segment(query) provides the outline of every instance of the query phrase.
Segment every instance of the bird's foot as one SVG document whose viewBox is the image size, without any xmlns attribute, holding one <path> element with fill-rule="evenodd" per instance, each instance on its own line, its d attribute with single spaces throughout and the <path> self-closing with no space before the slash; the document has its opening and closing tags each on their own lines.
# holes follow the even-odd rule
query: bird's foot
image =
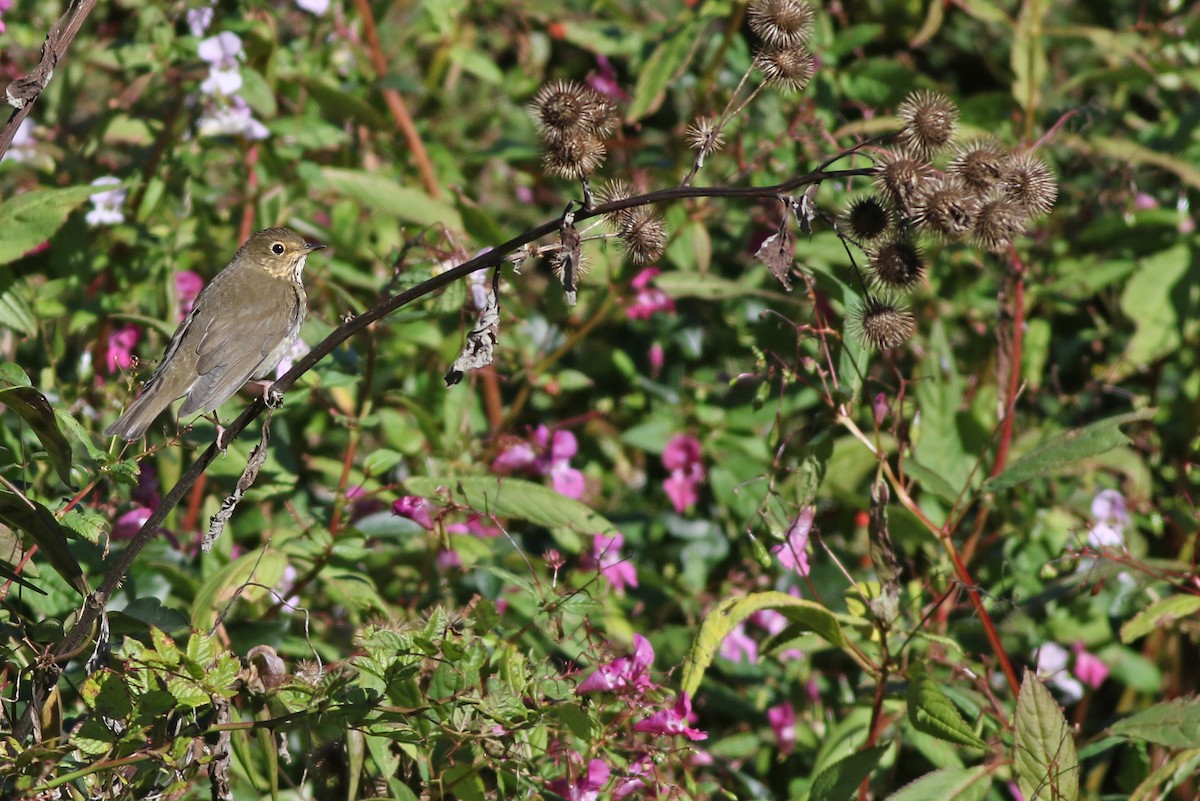
<svg viewBox="0 0 1200 801">
<path fill-rule="evenodd" d="M 265 405 L 272 410 L 277 410 L 283 405 L 284 393 L 280 390 L 276 388 L 274 382 L 264 386 L 264 392 L 263 396 Z"/>
</svg>

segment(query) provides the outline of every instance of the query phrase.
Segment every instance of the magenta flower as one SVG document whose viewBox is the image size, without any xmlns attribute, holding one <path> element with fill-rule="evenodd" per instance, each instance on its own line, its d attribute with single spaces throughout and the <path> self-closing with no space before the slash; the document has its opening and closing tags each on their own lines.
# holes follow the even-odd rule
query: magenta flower
<svg viewBox="0 0 1200 801">
<path fill-rule="evenodd" d="M 106 347 L 105 358 L 105 365 L 108 373 L 112 374 L 130 367 L 133 359 L 132 349 L 137 343 L 140 337 L 138 328 L 131 324 L 127 324 L 111 332 L 109 336 Z"/>
<path fill-rule="evenodd" d="M 663 488 L 671 501 L 677 513 L 681 514 L 697 502 L 699 486 L 706 476 L 706 469 L 701 459 L 701 444 L 695 437 L 680 434 L 672 438 L 665 447 L 662 456 L 662 461 L 665 468 L 670 471 L 670 475 L 663 483 Z"/>
<path fill-rule="evenodd" d="M 598 71 L 594 72 L 586 79 L 586 83 L 594 89 L 607 96 L 619 101 L 625 100 L 629 97 L 621 88 L 614 68 L 609 60 L 604 55 L 596 55 Z"/>
<path fill-rule="evenodd" d="M 648 319 L 659 312 L 668 313 L 673 313 L 675 309 L 673 300 L 662 290 L 652 286 L 653 279 L 662 271 L 652 267 L 642 270 L 633 280 L 631 286 L 636 291 L 636 295 L 626 308 L 626 314 L 629 319 Z"/>
<path fill-rule="evenodd" d="M 815 507 L 810 506 L 802 510 L 793 522 L 787 534 L 785 542 L 772 548 L 772 553 L 776 554 L 785 569 L 792 570 L 802 576 L 807 576 L 810 571 L 806 553 L 806 549 L 815 514 Z"/>
<path fill-rule="evenodd" d="M 176 272 L 175 279 L 175 284 L 179 307 L 180 321 L 192 310 L 195 299 L 203 288 L 205 283 L 201 275 L 189 270 Z"/>
<path fill-rule="evenodd" d="M 602 760 L 594 759 L 588 763 L 588 767 L 585 773 L 576 777 L 573 782 L 564 777 L 550 782 L 549 787 L 552 792 L 570 801 L 598 801 L 600 791 L 608 781 L 610 772 L 608 767 Z M 583 757 L 575 753 L 579 760 Z"/>
<path fill-rule="evenodd" d="M 576 689 L 577 694 L 606 691 L 626 695 L 641 695 L 647 690 L 655 686 L 649 677 L 649 670 L 653 663 L 655 656 L 652 646 L 646 638 L 639 634 L 634 634 L 634 654 L 629 657 L 621 657 L 601 666 L 591 673 Z"/>
<path fill-rule="evenodd" d="M 688 724 L 695 719 L 691 706 L 691 699 L 687 693 L 681 693 L 672 707 L 659 711 L 635 724 L 634 729 L 641 732 L 668 735 L 683 735 L 694 741 L 707 739 L 708 733 L 690 727 Z"/>
<path fill-rule="evenodd" d="M 654 763 L 648 755 L 643 754 L 627 766 L 623 772 L 623 777 L 612 790 L 612 798 L 617 801 L 637 792 L 641 798 L 645 792 L 654 796 L 658 796 L 658 787 L 652 776 L 654 768 Z"/>
<path fill-rule="evenodd" d="M 446 527 L 447 533 L 468 534 L 480 538 L 491 538 L 500 536 L 503 532 L 498 527 L 487 524 L 483 515 L 476 514 L 470 516 L 465 522 L 451 524 Z"/>
<path fill-rule="evenodd" d="M 660 343 L 656 342 L 650 346 L 648 353 L 648 358 L 652 377 L 657 378 L 663 369 L 665 362 L 665 354 L 663 346 Z"/>
<path fill-rule="evenodd" d="M 638 580 L 635 566 L 621 555 L 620 551 L 624 543 L 623 534 L 616 533 L 610 536 L 602 534 L 594 534 L 594 547 L 591 561 L 598 567 L 601 575 L 618 593 L 622 593 L 626 586 L 638 587 Z"/>
<path fill-rule="evenodd" d="M 400 516 L 411 520 L 427 530 L 432 530 L 434 525 L 431 515 L 432 506 L 427 499 L 417 496 L 403 496 L 392 503 L 392 515 Z"/>
<path fill-rule="evenodd" d="M 1109 668 L 1100 658 L 1087 651 L 1082 643 L 1076 643 L 1073 649 L 1075 653 L 1074 675 L 1084 684 L 1093 689 L 1097 689 L 1106 679 L 1109 673 Z"/>
<path fill-rule="evenodd" d="M 581 498 L 587 486 L 584 477 L 580 471 L 570 466 L 570 459 L 577 453 L 578 443 L 573 433 L 565 430 L 552 431 L 543 424 L 534 431 L 530 442 L 517 442 L 504 449 L 492 463 L 492 470 L 499 472 L 523 472 L 550 478 L 553 488 L 562 495 L 575 499 Z"/>
<path fill-rule="evenodd" d="M 734 662 L 745 661 L 754 665 L 758 660 L 757 644 L 746 632 L 744 623 L 739 623 L 726 636 L 720 643 L 718 654 Z"/>
<path fill-rule="evenodd" d="M 133 538 L 152 514 L 152 510 L 143 506 L 136 506 L 119 517 L 110 534 L 111 540 L 125 540 Z"/>
<path fill-rule="evenodd" d="M 796 718 L 794 706 L 789 701 L 767 709 L 767 718 L 774 733 L 781 756 L 785 756 L 791 752 L 796 744 L 797 736 L 795 722 Z"/>
</svg>

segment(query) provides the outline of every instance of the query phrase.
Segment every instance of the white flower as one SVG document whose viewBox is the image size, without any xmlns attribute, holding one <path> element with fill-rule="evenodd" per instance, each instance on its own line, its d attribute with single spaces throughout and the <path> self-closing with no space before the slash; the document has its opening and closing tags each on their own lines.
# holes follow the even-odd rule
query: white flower
<svg viewBox="0 0 1200 801">
<path fill-rule="evenodd" d="M 203 137 L 230 135 L 242 136 L 252 140 L 260 140 L 269 137 L 269 131 L 262 123 L 253 118 L 252 112 L 243 99 L 235 96 L 231 105 L 217 108 L 203 115 L 198 122 L 198 134 Z"/>
<path fill-rule="evenodd" d="M 1038 651 L 1037 674 L 1047 679 L 1050 684 L 1057 688 L 1068 701 L 1072 703 L 1079 701 L 1083 697 L 1084 691 L 1083 685 L 1067 671 L 1070 655 L 1068 650 L 1054 642 L 1044 644 Z"/>
<path fill-rule="evenodd" d="M 35 155 L 33 148 L 35 142 L 34 131 L 35 125 L 31 118 L 26 117 L 20 124 L 11 141 L 9 148 L 0 160 L 11 160 L 15 162 L 29 162 Z"/>
<path fill-rule="evenodd" d="M 102 225 L 114 225 L 124 222 L 125 218 L 121 210 L 127 195 L 127 190 L 123 188 L 118 188 L 97 193 L 89 196 L 94 206 L 85 216 L 85 220 L 89 226 L 94 227 Z M 120 179 L 113 176 L 105 176 L 92 181 L 92 186 L 106 186 L 121 183 Z"/>
<path fill-rule="evenodd" d="M 1131 522 L 1123 495 L 1117 490 L 1107 489 L 1099 492 L 1092 501 L 1091 514 L 1097 521 L 1088 532 L 1088 543 L 1096 548 L 1109 547 L 1122 547 L 1124 543 L 1124 531 Z"/>
<path fill-rule="evenodd" d="M 243 49 L 240 37 L 228 30 L 203 40 L 198 47 L 199 57 L 210 65 L 209 77 L 201 84 L 200 89 L 204 94 L 233 96 L 243 85 L 238 58 Z"/>
<path fill-rule="evenodd" d="M 301 9 L 311 13 L 316 16 L 321 16 L 325 14 L 329 6 L 329 0 L 296 0 L 296 5 Z"/>
</svg>

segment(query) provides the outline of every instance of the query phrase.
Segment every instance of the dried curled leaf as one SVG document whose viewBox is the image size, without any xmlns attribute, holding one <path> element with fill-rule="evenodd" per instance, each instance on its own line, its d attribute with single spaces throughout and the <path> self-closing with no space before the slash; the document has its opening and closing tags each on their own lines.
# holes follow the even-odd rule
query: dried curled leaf
<svg viewBox="0 0 1200 801">
<path fill-rule="evenodd" d="M 495 347 L 498 341 L 500 314 L 497 292 L 493 281 L 493 287 L 488 296 L 487 304 L 481 313 L 476 328 L 468 332 L 465 347 L 444 378 L 448 386 L 452 386 L 460 382 L 467 371 L 476 370 L 493 362 Z"/>
<path fill-rule="evenodd" d="M 794 240 L 785 225 L 776 233 L 766 239 L 755 254 L 755 258 L 764 263 L 775 277 L 779 280 L 786 290 L 790 291 L 792 287 L 791 271 L 794 257 Z"/>
</svg>

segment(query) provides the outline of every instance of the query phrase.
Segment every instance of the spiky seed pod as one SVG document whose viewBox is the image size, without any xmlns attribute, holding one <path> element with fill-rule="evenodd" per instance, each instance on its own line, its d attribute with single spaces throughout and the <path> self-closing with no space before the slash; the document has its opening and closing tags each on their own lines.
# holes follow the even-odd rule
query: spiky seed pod
<svg viewBox="0 0 1200 801">
<path fill-rule="evenodd" d="M 749 24 L 753 32 L 767 45 L 790 47 L 806 43 L 812 34 L 815 18 L 815 10 L 810 3 L 799 0 L 757 0 L 750 5 L 747 15 Z"/>
<path fill-rule="evenodd" d="M 570 179 L 579 179 L 591 175 L 603 162 L 606 152 L 603 142 L 590 134 L 576 133 L 553 141 L 547 141 L 543 162 L 547 173 Z"/>
<path fill-rule="evenodd" d="M 1009 159 L 1008 151 L 996 140 L 988 138 L 974 141 L 956 147 L 955 155 L 946 167 L 947 172 L 962 179 L 967 189 L 981 198 L 986 197 L 999 182 Z"/>
<path fill-rule="evenodd" d="M 910 312 L 898 302 L 891 299 L 870 297 L 864 302 L 858 304 L 852 309 L 848 318 L 848 332 L 858 341 L 880 350 L 891 349 L 908 340 L 915 332 L 915 320 Z"/>
<path fill-rule="evenodd" d="M 961 178 L 954 176 L 939 176 L 921 184 L 914 197 L 912 209 L 913 220 L 921 228 L 945 240 L 959 240 L 970 232 L 979 210 L 980 202 L 977 196 L 968 191 Z"/>
<path fill-rule="evenodd" d="M 667 243 L 667 234 L 665 220 L 650 206 L 640 206 L 630 210 L 633 212 L 621 226 L 618 235 L 631 259 L 637 264 L 647 264 L 660 258 L 664 251 Z"/>
<path fill-rule="evenodd" d="M 934 176 L 932 169 L 926 161 L 905 148 L 890 151 L 882 151 L 878 156 L 875 168 L 875 185 L 894 202 L 899 211 L 906 216 L 911 216 L 911 208 L 913 200 L 920 186 Z"/>
<path fill-rule="evenodd" d="M 900 140 L 919 154 L 928 158 L 944 148 L 952 139 L 958 121 L 958 108 L 945 94 L 928 91 L 919 91 L 909 95 L 898 108 L 898 114 L 906 122 L 900 132 Z"/>
<path fill-rule="evenodd" d="M 870 243 L 878 240 L 891 229 L 892 223 L 891 213 L 879 197 L 871 194 L 854 199 L 850 202 L 841 216 L 841 225 L 855 242 Z"/>
<path fill-rule="evenodd" d="M 548 143 L 583 132 L 589 133 L 596 138 L 606 137 L 615 130 L 616 120 L 615 107 L 607 97 L 593 88 L 572 81 L 555 81 L 541 87 L 529 107 L 543 139 Z"/>
<path fill-rule="evenodd" d="M 707 156 L 719 150 L 724 142 L 722 132 L 715 120 L 709 117 L 699 117 L 687 129 L 685 135 L 689 146 L 703 156 Z"/>
<path fill-rule="evenodd" d="M 1027 212 L 1019 203 L 1004 196 L 994 196 L 981 203 L 972 232 L 972 240 L 979 246 L 993 253 L 1000 253 L 1023 231 L 1028 218 Z"/>
<path fill-rule="evenodd" d="M 869 251 L 869 267 L 874 277 L 879 284 L 890 289 L 905 291 L 911 290 L 921 281 L 925 268 L 925 261 L 921 250 L 913 243 L 907 240 L 897 238 Z"/>
<path fill-rule="evenodd" d="M 1057 185 L 1056 178 L 1044 161 L 1029 151 L 1020 151 L 1012 154 L 1005 167 L 1001 179 L 1004 195 L 1019 204 L 1032 216 L 1038 216 L 1050 212 L 1057 197 Z"/>
<path fill-rule="evenodd" d="M 765 82 L 770 85 L 775 85 L 786 91 L 801 92 L 808 86 L 815 72 L 815 62 L 813 56 L 801 45 L 791 47 L 766 47 L 755 56 L 755 64 L 763 74 Z"/>
<path fill-rule="evenodd" d="M 619 179 L 614 179 L 597 188 L 596 198 L 599 203 L 605 204 L 627 199 L 633 195 L 632 188 L 626 181 Z M 619 230 L 628 221 L 632 219 L 635 208 L 626 208 L 618 211 L 606 213 L 604 217 L 605 221 L 615 229 Z"/>
</svg>

